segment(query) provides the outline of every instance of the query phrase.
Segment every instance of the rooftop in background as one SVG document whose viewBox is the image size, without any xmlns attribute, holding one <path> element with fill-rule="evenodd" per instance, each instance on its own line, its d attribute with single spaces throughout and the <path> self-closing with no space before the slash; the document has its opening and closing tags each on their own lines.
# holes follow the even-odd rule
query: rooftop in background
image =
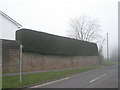
<svg viewBox="0 0 120 90">
<path fill-rule="evenodd" d="M 0 14 L 2 15 L 13 23 L 19 27 L 17 28 L 21 28 L 23 26 L 17 22 L 6 14 L 0 10 Z"/>
</svg>

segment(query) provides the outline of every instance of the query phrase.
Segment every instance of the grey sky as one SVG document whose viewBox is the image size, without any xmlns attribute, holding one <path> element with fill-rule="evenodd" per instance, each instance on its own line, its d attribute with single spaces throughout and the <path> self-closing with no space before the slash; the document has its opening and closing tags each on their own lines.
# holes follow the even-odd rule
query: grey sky
<svg viewBox="0 0 120 90">
<path fill-rule="evenodd" d="M 100 21 L 102 32 L 101 31 L 102 36 L 106 38 L 106 34 L 108 31 L 109 35 L 109 41 L 110 39 L 109 46 L 110 49 L 116 46 L 117 46 L 118 41 L 118 1 L 120 0 L 1 0 L 0 3 L 0 9 L 5 13 L 11 17 L 19 23 L 25 28 L 28 28 L 36 30 L 45 32 L 62 36 L 66 36 L 69 29 L 69 22 L 71 18 L 75 18 L 80 16 L 81 15 L 87 15 L 91 17 L 92 18 L 96 18 Z M 106 47 L 106 45 L 104 45 L 104 50 Z M 105 49 L 104 52 L 105 53 L 106 53 Z"/>
</svg>

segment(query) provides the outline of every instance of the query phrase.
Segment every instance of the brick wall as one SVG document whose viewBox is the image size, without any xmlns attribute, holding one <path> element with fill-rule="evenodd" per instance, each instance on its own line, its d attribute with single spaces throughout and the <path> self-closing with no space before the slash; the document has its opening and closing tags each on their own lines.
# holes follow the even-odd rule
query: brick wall
<svg viewBox="0 0 120 90">
<path fill-rule="evenodd" d="M 17 43 L 15 42 L 17 41 L 9 40 L 2 40 L 2 73 L 6 73 L 19 72 L 19 44 Z"/>
<path fill-rule="evenodd" d="M 7 51 L 3 51 L 2 55 L 3 53 L 2 60 L 2 72 L 5 73 L 19 72 L 19 50 L 15 49 L 8 49 Z"/>
<path fill-rule="evenodd" d="M 99 61 L 98 56 L 57 56 L 47 55 L 43 55 L 36 53 L 23 53 L 23 71 L 26 72 L 37 71 L 52 70 L 60 69 L 69 68 L 79 67 L 84 66 L 99 65 Z M 15 49 L 13 50 L 8 50 L 8 52 L 6 56 L 4 57 L 3 55 L 3 73 L 8 73 L 19 72 L 19 50 L 15 50 Z"/>
<path fill-rule="evenodd" d="M 24 52 L 23 55 L 23 71 L 25 72 L 38 71 L 51 70 L 71 68 L 84 66 L 99 65 L 99 60 L 98 56 L 67 56 L 51 55 L 42 55 L 38 53 L 32 53 Z M 19 62 L 20 64 L 19 57 L 19 46 L 20 45 L 16 44 L 16 47 L 10 46 L 9 47 L 5 46 L 2 49 L 2 72 L 5 73 L 14 73 L 19 72 Z M 8 42 L 10 41 L 6 41 L 5 43 Z M 12 44 L 14 42 L 13 40 Z"/>
</svg>

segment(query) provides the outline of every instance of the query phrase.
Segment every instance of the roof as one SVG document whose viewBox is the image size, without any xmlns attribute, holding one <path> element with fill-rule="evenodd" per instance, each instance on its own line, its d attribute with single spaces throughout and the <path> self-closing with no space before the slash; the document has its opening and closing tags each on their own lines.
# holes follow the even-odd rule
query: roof
<svg viewBox="0 0 120 90">
<path fill-rule="evenodd" d="M 13 23 L 18 26 L 18 28 L 22 27 L 22 25 L 17 22 L 6 14 L 0 10 L 0 14 L 2 15 Z"/>
</svg>

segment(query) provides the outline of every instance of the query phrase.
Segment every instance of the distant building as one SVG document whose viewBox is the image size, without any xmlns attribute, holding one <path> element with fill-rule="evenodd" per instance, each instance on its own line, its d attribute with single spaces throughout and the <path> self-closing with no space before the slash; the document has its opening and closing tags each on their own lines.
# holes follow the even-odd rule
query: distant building
<svg viewBox="0 0 120 90">
<path fill-rule="evenodd" d="M 15 34 L 16 30 L 17 30 L 23 26 L 17 22 L 7 15 L 1 11 L 0 12 L 0 39 L 10 39 L 15 40 Z M 2 32 L 2 33 L 1 34 L 1 32 Z"/>
</svg>

